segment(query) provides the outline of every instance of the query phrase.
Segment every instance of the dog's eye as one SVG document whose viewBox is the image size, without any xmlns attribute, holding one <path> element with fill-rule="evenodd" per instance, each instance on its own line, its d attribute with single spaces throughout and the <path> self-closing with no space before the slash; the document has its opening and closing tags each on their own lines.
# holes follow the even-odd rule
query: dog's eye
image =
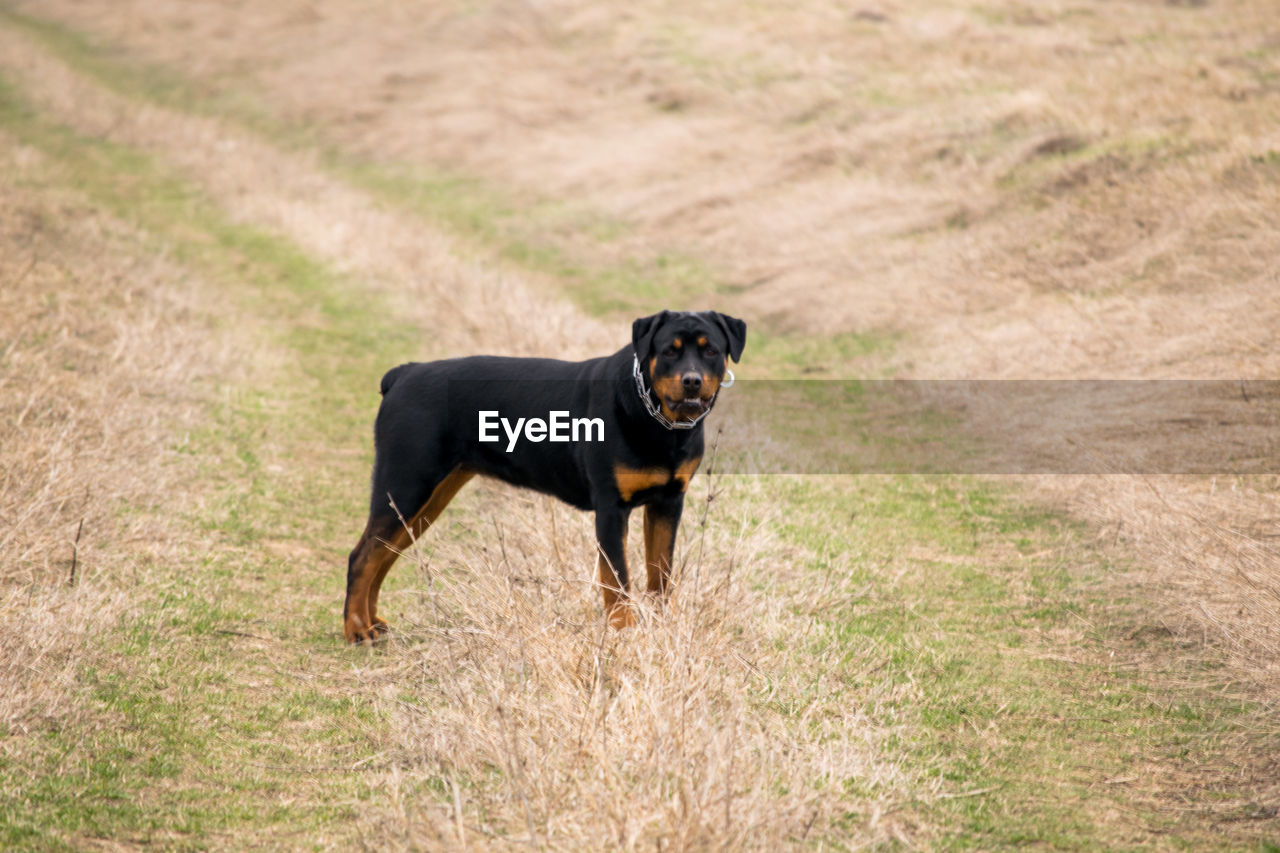
<svg viewBox="0 0 1280 853">
<path fill-rule="evenodd" d="M 704 350 L 704 354 L 712 357 L 718 355 L 718 351 L 715 347 L 711 346 L 707 346 Z"/>
<path fill-rule="evenodd" d="M 668 346 L 664 349 L 662 354 L 666 357 L 670 358 L 674 357 L 678 354 L 676 349 L 672 346 Z"/>
</svg>

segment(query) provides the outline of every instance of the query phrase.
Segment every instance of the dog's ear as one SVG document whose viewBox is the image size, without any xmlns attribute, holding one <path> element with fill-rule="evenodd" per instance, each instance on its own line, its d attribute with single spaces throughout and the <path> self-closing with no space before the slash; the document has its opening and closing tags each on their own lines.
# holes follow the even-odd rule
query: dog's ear
<svg viewBox="0 0 1280 853">
<path fill-rule="evenodd" d="M 653 345 L 654 335 L 667 319 L 671 312 L 665 310 L 650 316 L 636 319 L 633 323 L 633 349 L 641 364 L 647 367 Z"/>
<path fill-rule="evenodd" d="M 728 315 L 717 312 L 707 312 L 713 321 L 718 324 L 727 337 L 729 350 L 728 354 L 734 363 L 739 361 L 745 345 L 746 333 L 746 322 Z"/>
</svg>

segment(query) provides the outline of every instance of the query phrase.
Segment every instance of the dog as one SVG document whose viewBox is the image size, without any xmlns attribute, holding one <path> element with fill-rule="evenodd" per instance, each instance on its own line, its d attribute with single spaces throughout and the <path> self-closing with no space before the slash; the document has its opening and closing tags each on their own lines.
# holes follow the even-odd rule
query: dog
<svg viewBox="0 0 1280 853">
<path fill-rule="evenodd" d="M 746 323 L 719 312 L 662 312 L 633 321 L 631 344 L 608 356 L 577 362 L 540 358 L 472 357 L 399 365 L 381 379 L 382 399 L 375 423 L 375 454 L 368 525 L 349 556 L 343 630 L 348 643 L 375 643 L 387 633 L 389 624 L 378 615 L 378 592 L 397 556 L 429 527 L 472 476 L 483 475 L 548 494 L 595 515 L 598 574 L 606 619 L 615 629 L 632 625 L 625 540 L 631 510 L 642 506 L 647 589 L 664 600 L 669 592 L 674 548 L 685 493 L 704 453 L 703 424 L 728 376 L 727 360 L 739 361 L 746 340 Z"/>
</svg>

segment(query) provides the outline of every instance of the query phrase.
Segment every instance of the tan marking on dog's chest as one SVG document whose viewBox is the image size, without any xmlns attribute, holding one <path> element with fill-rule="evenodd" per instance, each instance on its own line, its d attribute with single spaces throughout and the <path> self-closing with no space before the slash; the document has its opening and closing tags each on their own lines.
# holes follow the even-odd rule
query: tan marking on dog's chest
<svg viewBox="0 0 1280 853">
<path fill-rule="evenodd" d="M 690 480 L 700 464 L 701 456 L 687 461 L 678 466 L 675 471 L 660 467 L 634 468 L 619 464 L 614 467 L 615 480 L 620 495 L 624 501 L 630 501 L 634 495 L 646 489 L 661 487 L 675 480 L 682 492 L 686 490 Z"/>
<path fill-rule="evenodd" d="M 630 501 L 635 494 L 646 489 L 663 486 L 671 480 L 672 472 L 664 468 L 657 467 L 643 468 L 632 468 L 619 464 L 614 467 L 615 479 L 619 493 L 624 501 Z"/>
<path fill-rule="evenodd" d="M 687 490 L 690 480 L 700 465 L 701 457 L 696 457 L 681 464 L 675 471 L 674 478 L 680 483 L 682 492 Z"/>
</svg>

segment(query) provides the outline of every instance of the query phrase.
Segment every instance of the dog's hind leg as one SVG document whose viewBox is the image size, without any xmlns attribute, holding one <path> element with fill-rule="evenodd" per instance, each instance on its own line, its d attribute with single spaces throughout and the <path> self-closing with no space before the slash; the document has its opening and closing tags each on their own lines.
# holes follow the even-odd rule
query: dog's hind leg
<svg viewBox="0 0 1280 853">
<path fill-rule="evenodd" d="M 428 500 L 408 522 L 408 529 L 412 531 L 412 540 L 416 540 L 431 526 L 461 489 L 475 475 L 474 471 L 458 467 L 452 471 L 434 487 Z M 387 623 L 377 615 L 377 604 L 380 588 L 394 561 L 394 557 L 383 563 L 371 583 L 368 596 L 369 600 L 369 612 L 373 625 L 380 630 L 386 630 Z"/>
<path fill-rule="evenodd" d="M 383 628 L 375 625 L 369 605 L 370 593 L 374 580 L 386 573 L 399 554 L 409 544 L 409 538 L 400 521 L 393 515 L 371 515 L 362 536 L 349 556 L 346 595 L 343 614 L 343 632 L 348 643 L 373 642 L 382 632 Z"/>
<path fill-rule="evenodd" d="M 474 475 L 474 471 L 456 468 L 444 476 L 419 488 L 398 490 L 373 501 L 374 510 L 359 541 L 349 557 L 346 600 L 344 606 L 344 635 L 349 643 L 375 642 L 387 629 L 387 623 L 377 615 L 377 603 L 380 587 L 398 556 L 433 523 L 456 494 Z M 385 500 L 385 509 L 380 506 Z"/>
</svg>

